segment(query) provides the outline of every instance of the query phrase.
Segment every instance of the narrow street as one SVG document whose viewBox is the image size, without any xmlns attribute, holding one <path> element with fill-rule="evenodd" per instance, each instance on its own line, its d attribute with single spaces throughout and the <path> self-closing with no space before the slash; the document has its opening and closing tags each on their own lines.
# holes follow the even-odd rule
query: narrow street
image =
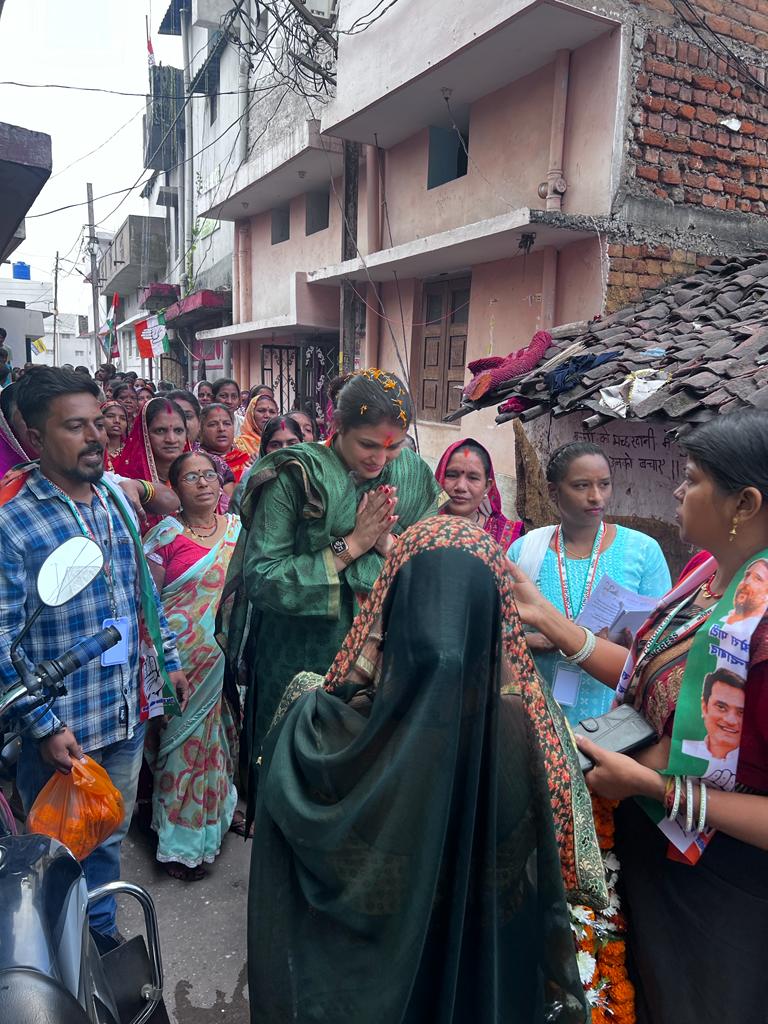
<svg viewBox="0 0 768 1024">
<path fill-rule="evenodd" d="M 249 1019 L 246 970 L 246 901 L 250 845 L 231 832 L 227 837 L 223 852 L 213 865 L 208 866 L 208 876 L 200 882 L 186 883 L 171 879 L 154 859 L 149 839 L 134 823 L 122 849 L 123 878 L 142 886 L 152 893 L 158 915 L 165 976 L 165 1002 L 173 1024 L 210 1024 L 221 1021 L 231 1024 L 247 1024 Z M 120 907 L 119 927 L 128 939 L 142 930 L 142 914 L 135 901 L 125 900 Z"/>
</svg>

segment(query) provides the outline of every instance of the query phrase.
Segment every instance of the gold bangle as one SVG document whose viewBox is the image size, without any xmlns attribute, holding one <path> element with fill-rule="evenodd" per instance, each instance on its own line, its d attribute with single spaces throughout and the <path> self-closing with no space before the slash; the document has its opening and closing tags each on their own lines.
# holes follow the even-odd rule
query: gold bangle
<svg viewBox="0 0 768 1024">
<path fill-rule="evenodd" d="M 154 485 L 147 481 L 141 481 L 144 488 L 144 494 L 140 500 L 142 505 L 146 505 L 154 499 L 156 492 Z"/>
</svg>

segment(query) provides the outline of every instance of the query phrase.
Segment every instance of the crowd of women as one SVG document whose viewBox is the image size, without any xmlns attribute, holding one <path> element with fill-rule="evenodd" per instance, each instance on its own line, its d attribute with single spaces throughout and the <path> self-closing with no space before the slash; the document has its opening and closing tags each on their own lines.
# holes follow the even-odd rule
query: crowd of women
<svg viewBox="0 0 768 1024">
<path fill-rule="evenodd" d="M 471 437 L 449 446 L 433 472 L 412 447 L 410 397 L 398 377 L 372 368 L 341 381 L 323 425 L 299 409 L 283 415 L 268 386 L 244 392 L 230 379 L 155 395 L 146 381 L 105 382 L 106 466 L 142 483 L 148 506 L 162 493 L 167 504 L 147 517 L 145 549 L 192 691 L 186 712 L 149 736 L 147 753 L 157 857 L 180 880 L 201 879 L 230 827 L 252 841 L 248 936 L 251 1015 L 254 1022 L 570 1022 L 664 1024 L 762 1020 L 766 1014 L 759 955 L 768 934 L 768 413 L 716 418 L 682 440 L 689 459 L 677 496 L 680 534 L 695 556 L 674 585 L 658 542 L 643 533 L 610 522 L 611 464 L 599 446 L 573 442 L 550 454 L 545 475 L 557 522 L 526 532 L 522 522 L 505 517 L 490 452 Z M 578 623 L 580 614 L 603 577 L 653 601 L 647 623 L 617 644 Z M 614 753 L 583 736 L 617 705 L 642 719 L 653 743 Z M 558 703 L 557 677 L 565 665 L 577 679 L 571 698 Z"/>
</svg>

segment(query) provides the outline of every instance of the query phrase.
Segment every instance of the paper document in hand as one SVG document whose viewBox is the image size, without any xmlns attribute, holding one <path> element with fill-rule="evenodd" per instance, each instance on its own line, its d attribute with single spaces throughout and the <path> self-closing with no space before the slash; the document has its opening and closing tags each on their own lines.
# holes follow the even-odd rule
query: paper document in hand
<svg viewBox="0 0 768 1024">
<path fill-rule="evenodd" d="M 657 598 L 638 595 L 621 586 L 608 576 L 603 576 L 593 590 L 576 621 L 580 625 L 614 642 L 627 646 L 627 641 L 636 634 L 658 602 Z"/>
</svg>

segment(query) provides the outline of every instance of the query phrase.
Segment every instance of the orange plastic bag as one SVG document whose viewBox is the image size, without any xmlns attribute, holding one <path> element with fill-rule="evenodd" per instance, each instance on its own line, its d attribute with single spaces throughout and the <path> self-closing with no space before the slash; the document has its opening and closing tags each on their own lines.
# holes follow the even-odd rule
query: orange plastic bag
<svg viewBox="0 0 768 1024">
<path fill-rule="evenodd" d="M 27 833 L 44 833 L 62 842 L 78 860 L 82 860 L 109 837 L 122 822 L 124 814 L 124 801 L 103 767 L 86 756 L 83 761 L 73 761 L 72 771 L 68 774 L 56 772 L 39 793 L 27 817 Z"/>
</svg>

